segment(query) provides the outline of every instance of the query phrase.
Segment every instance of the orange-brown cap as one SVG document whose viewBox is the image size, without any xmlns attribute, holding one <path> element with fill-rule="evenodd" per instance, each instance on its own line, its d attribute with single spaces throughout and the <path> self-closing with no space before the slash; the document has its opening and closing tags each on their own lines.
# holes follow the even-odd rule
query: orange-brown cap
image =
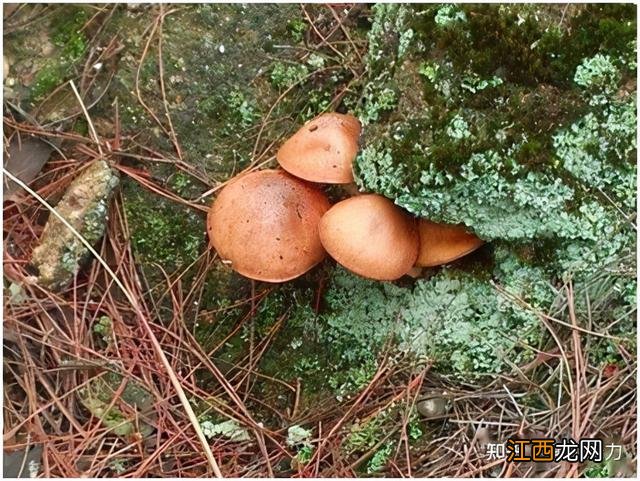
<svg viewBox="0 0 640 481">
<path fill-rule="evenodd" d="M 455 260 L 473 251 L 482 245 L 484 242 L 473 234 L 466 231 L 464 227 L 454 225 L 438 224 L 425 219 L 421 219 L 418 225 L 420 236 L 420 250 L 416 264 L 418 266 L 427 267 L 441 265 Z"/>
<path fill-rule="evenodd" d="M 281 170 L 263 170 L 238 177 L 225 186 L 212 205 L 208 217 L 208 231 L 211 243 L 223 260 L 230 262 L 232 268 L 246 277 L 267 282 L 282 282 L 298 277 L 323 260 L 326 254 L 318 235 L 318 223 L 331 204 L 323 193 L 312 185 L 294 177 Z"/>
<path fill-rule="evenodd" d="M 417 257 L 419 245 L 419 237 L 415 221 L 387 198 L 374 194 L 366 194 L 347 199 L 336 204 L 325 214 L 320 223 L 320 238 L 324 247 L 337 262 L 359 275 L 376 280 L 395 280 L 406 274 L 413 266 Z"/>
<path fill-rule="evenodd" d="M 309 121 L 281 146 L 277 154 L 277 159 L 281 167 L 293 175 L 312 182 L 341 184 L 354 182 L 352 165 L 358 151 L 358 144 L 361 127 L 358 119 L 351 115 L 335 113 L 325 113 Z"/>
</svg>

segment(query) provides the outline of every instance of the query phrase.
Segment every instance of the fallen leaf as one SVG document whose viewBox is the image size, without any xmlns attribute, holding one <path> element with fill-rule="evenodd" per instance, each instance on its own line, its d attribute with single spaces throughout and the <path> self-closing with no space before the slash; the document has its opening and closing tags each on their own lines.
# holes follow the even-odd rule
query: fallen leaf
<svg viewBox="0 0 640 481">
<path fill-rule="evenodd" d="M 19 139 L 15 134 L 11 139 L 10 144 L 6 151 L 4 161 L 4 167 L 12 174 L 27 184 L 33 181 L 38 175 L 49 158 L 53 149 L 51 145 L 35 137 L 26 137 L 24 136 Z M 3 180 L 4 184 L 3 196 L 3 200 L 7 200 L 12 198 L 23 189 L 5 176 Z"/>
</svg>

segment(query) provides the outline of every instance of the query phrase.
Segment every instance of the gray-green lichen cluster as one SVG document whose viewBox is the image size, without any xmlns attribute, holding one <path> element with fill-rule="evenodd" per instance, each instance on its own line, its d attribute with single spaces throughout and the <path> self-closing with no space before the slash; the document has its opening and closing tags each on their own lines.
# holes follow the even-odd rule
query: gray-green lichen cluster
<svg viewBox="0 0 640 481">
<path fill-rule="evenodd" d="M 55 209 L 89 244 L 94 245 L 104 235 L 109 197 L 118 182 L 118 176 L 105 161 L 99 160 L 93 162 L 72 182 Z M 39 245 L 34 249 L 31 263 L 38 269 L 38 284 L 51 289 L 62 289 L 69 284 L 90 252 L 76 234 L 55 215 L 51 213 L 42 233 Z"/>
<path fill-rule="evenodd" d="M 397 25 L 399 19 L 416 18 L 413 46 L 403 62 L 398 52 L 390 57 L 399 83 L 414 63 L 420 64 L 421 83 L 414 87 L 422 91 L 413 102 L 399 106 L 369 140 L 357 161 L 357 181 L 363 189 L 379 192 L 416 215 L 452 224 L 463 223 L 484 239 L 515 242 L 548 241 L 559 245 L 555 261 L 559 271 L 584 268 L 596 261 L 608 261 L 635 242 L 634 229 L 630 221 L 635 209 L 636 175 L 635 163 L 636 131 L 635 91 L 624 91 L 625 83 L 635 77 L 635 64 L 626 59 L 635 56 L 635 25 L 619 40 L 621 52 L 599 53 L 597 44 L 586 50 L 579 21 L 582 16 L 599 12 L 584 12 L 574 19 L 571 32 L 552 28 L 524 7 L 463 7 L 474 12 L 452 14 L 453 6 L 431 7 L 407 14 L 404 6 L 375 7 L 377 13 L 384 12 L 385 25 Z M 519 62 L 496 54 L 513 42 L 536 39 L 527 49 L 534 51 Z M 497 27 L 494 47 L 488 47 L 482 27 Z M 583 58 L 568 57 L 573 50 L 586 53 Z M 621 12 L 632 19 L 633 9 Z M 562 68 L 556 66 L 556 57 L 563 60 Z M 466 62 L 459 49 L 466 47 Z M 599 14 L 610 20 L 608 11 Z M 395 33 L 401 39 L 406 30 Z M 403 19 L 404 29 L 411 27 Z"/>
<path fill-rule="evenodd" d="M 605 303 L 613 310 L 601 315 L 602 324 L 616 321 L 613 312 L 634 312 L 636 287 L 634 275 L 636 179 L 635 9 L 622 6 L 579 6 L 560 22 L 553 8 L 519 5 L 375 5 L 369 39 L 369 73 L 364 92 L 376 92 L 371 102 L 365 94 L 356 111 L 365 126 L 365 144 L 356 161 L 356 181 L 361 189 L 380 193 L 417 216 L 452 224 L 465 224 L 493 248 L 492 267 L 470 270 L 448 267 L 409 288 L 368 282 L 339 270 L 327 294 L 332 341 L 345 360 L 344 366 L 371 365 L 374 351 L 390 339 L 407 352 L 434 359 L 439 370 L 469 376 L 507 371 L 531 358 L 544 332 L 538 313 L 549 313 L 562 299 L 561 285 L 571 279 L 582 296 L 600 273 L 605 271 L 612 294 Z M 626 322 L 625 336 L 634 336 L 633 325 Z M 585 300 L 576 295 L 576 304 L 587 311 Z M 381 108 L 379 99 L 394 98 Z"/>
<path fill-rule="evenodd" d="M 539 320 L 535 312 L 515 302 L 498 291 L 489 280 L 454 268 L 449 268 L 428 279 L 421 279 L 411 288 L 364 280 L 341 270 L 335 274 L 327 298 L 332 312 L 325 317 L 330 327 L 328 334 L 332 346 L 341 353 L 344 367 L 373 361 L 377 349 L 390 342 L 404 352 L 420 358 L 434 360 L 438 370 L 471 377 L 489 373 L 499 373 L 531 360 L 540 340 Z M 518 298 L 535 308 L 546 308 L 552 304 L 556 295 L 554 288 L 547 282 L 541 269 L 525 265 L 504 250 L 497 252 L 499 260 L 492 274 L 496 282 L 510 295 Z"/>
</svg>

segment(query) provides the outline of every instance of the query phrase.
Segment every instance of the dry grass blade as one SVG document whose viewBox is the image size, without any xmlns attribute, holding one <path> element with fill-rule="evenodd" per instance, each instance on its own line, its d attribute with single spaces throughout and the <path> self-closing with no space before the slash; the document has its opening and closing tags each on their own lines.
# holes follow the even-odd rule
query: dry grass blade
<svg viewBox="0 0 640 481">
<path fill-rule="evenodd" d="M 101 157 L 104 155 L 101 147 L 100 142 L 93 123 L 90 117 L 82 99 L 72 79 L 69 83 L 81 107 L 88 124 L 91 134 L 92 138 L 96 145 L 99 153 Z"/>
</svg>

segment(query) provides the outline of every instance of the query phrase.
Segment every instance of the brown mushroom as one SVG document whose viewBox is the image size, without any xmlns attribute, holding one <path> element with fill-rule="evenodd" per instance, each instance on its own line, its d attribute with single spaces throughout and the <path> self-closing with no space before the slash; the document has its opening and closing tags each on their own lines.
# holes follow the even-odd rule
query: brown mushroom
<svg viewBox="0 0 640 481">
<path fill-rule="evenodd" d="M 281 167 L 293 175 L 309 181 L 321 183 L 344 184 L 353 182 L 352 164 L 357 154 L 361 125 L 355 116 L 336 113 L 325 113 L 309 121 L 281 146 L 277 154 L 277 159 Z"/>
<path fill-rule="evenodd" d="M 208 217 L 208 231 L 211 243 L 223 260 L 228 261 L 233 269 L 246 277 L 267 282 L 282 282 L 298 277 L 323 260 L 326 254 L 319 240 L 318 225 L 321 218 L 331 205 L 323 193 L 312 185 L 294 177 L 281 170 L 263 170 L 238 177 L 225 186 L 212 205 Z"/>
<path fill-rule="evenodd" d="M 413 266 L 417 257 L 419 245 L 419 237 L 415 221 L 387 198 L 374 194 L 366 194 L 344 200 L 333 206 L 322 218 L 319 229 L 321 242 L 330 255 L 339 263 L 359 275 L 376 280 L 395 280 L 406 274 Z"/>
<path fill-rule="evenodd" d="M 416 265 L 423 267 L 435 266 L 447 263 L 462 257 L 480 247 L 484 242 L 473 234 L 468 232 L 464 227 L 454 225 L 438 224 L 425 219 L 420 219 L 418 226 L 420 237 L 420 249 Z"/>
</svg>

